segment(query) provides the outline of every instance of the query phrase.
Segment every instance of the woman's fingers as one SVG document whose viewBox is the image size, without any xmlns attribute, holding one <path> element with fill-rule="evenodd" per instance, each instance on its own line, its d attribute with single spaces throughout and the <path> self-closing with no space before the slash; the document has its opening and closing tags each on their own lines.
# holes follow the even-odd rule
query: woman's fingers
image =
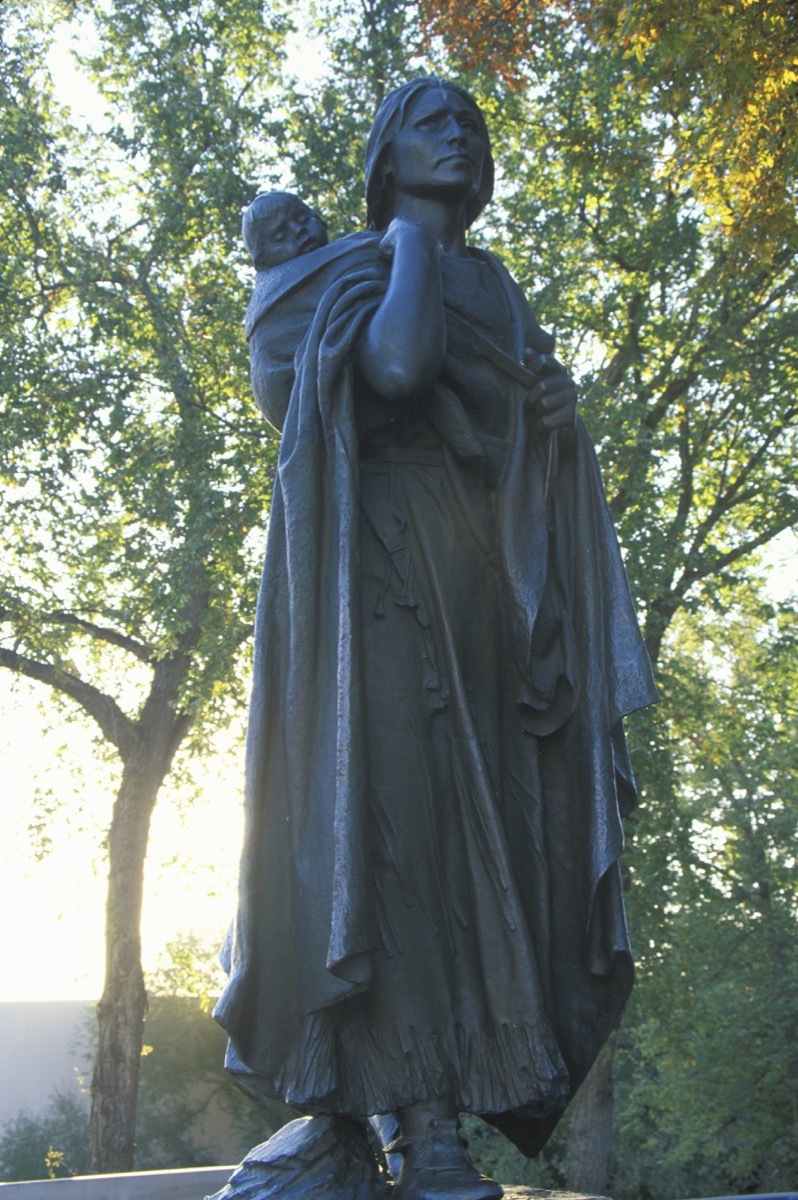
<svg viewBox="0 0 798 1200">
<path fill-rule="evenodd" d="M 562 428 L 572 428 L 575 421 L 577 400 L 576 387 L 570 377 L 565 372 L 554 375 L 550 375 L 538 382 L 529 392 L 529 401 L 535 410 L 539 427 L 546 431 Z"/>
</svg>

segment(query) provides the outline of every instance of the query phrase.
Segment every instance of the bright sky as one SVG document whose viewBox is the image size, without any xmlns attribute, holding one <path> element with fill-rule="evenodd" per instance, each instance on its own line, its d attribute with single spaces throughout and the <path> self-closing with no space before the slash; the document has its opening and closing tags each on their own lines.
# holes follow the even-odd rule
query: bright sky
<svg viewBox="0 0 798 1200">
<path fill-rule="evenodd" d="M 0 975 L 0 1000 L 96 998 L 101 990 L 106 866 L 102 851 L 103 834 L 108 822 L 113 795 L 106 773 L 93 767 L 97 752 L 88 731 L 79 723 L 48 718 L 45 706 L 51 703 L 49 689 L 19 682 L 3 671 L 0 675 L 0 772 L 5 800 L 0 853 L 0 911 L 4 912 L 3 951 L 6 968 Z M 154 969 L 166 943 L 192 932 L 213 944 L 220 943 L 234 906 L 241 835 L 241 756 L 235 752 L 226 758 L 209 756 L 199 767 L 200 798 L 183 816 L 170 795 L 161 796 L 153 822 L 146 881 L 143 932 L 145 969 Z M 30 827 L 40 828 L 50 844 L 45 855 L 37 859 L 35 846 L 40 837 Z M 47 791 L 61 803 L 48 814 Z"/>
</svg>

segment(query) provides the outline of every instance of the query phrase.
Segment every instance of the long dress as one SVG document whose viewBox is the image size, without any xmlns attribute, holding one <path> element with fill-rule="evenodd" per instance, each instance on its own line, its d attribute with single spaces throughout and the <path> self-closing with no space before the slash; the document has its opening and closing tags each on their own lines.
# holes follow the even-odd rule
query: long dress
<svg viewBox="0 0 798 1200">
<path fill-rule="evenodd" d="M 266 414 L 283 432 L 256 635 L 256 663 L 248 745 L 247 820 L 239 910 L 230 947 L 230 981 L 215 1014 L 231 1036 L 231 1068 L 304 1112 L 337 1112 L 366 1117 L 449 1093 L 459 1110 L 484 1114 L 529 1154 L 538 1150 L 618 1020 L 633 978 L 617 863 L 621 848 L 620 814 L 634 799 L 620 718 L 654 696 L 590 442 L 581 426 L 573 439 L 540 436 L 524 399 L 534 381 L 520 364 L 524 347 L 552 348 L 511 279 L 489 254 L 442 259 L 448 351 L 441 379 L 431 393 L 400 407 L 369 391 L 354 366 L 358 341 L 387 284 L 374 235 L 356 235 L 260 279 L 248 314 L 254 391 Z"/>
</svg>

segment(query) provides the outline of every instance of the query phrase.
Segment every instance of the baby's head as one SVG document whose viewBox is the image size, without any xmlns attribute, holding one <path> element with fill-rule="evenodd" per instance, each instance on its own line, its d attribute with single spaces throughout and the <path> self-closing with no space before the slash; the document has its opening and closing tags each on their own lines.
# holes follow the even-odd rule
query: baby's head
<svg viewBox="0 0 798 1200">
<path fill-rule="evenodd" d="M 325 223 L 297 196 L 282 191 L 259 194 L 244 212 L 242 226 L 243 239 L 257 269 L 272 267 L 326 245 L 328 240 Z"/>
</svg>

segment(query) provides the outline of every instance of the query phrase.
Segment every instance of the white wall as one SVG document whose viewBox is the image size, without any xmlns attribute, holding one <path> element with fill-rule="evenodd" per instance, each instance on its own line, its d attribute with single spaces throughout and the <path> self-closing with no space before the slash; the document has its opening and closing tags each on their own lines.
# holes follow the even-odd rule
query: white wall
<svg viewBox="0 0 798 1200">
<path fill-rule="evenodd" d="M 90 1001 L 7 1001 L 0 1004 L 0 1127 L 23 1111 L 35 1116 L 47 1108 L 54 1091 L 59 1090 L 83 1097 L 88 1107 L 88 1095 L 82 1092 L 81 1082 L 86 1089 L 90 1082 L 91 1058 L 86 1030 L 93 1017 L 95 1005 Z"/>
</svg>

